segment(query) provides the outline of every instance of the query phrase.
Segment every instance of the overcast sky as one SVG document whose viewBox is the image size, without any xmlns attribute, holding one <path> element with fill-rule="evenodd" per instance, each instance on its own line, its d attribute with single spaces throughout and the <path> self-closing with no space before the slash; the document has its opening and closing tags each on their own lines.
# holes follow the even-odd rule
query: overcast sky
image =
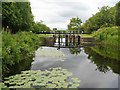
<svg viewBox="0 0 120 90">
<path fill-rule="evenodd" d="M 98 12 L 98 7 L 100 7 L 108 5 L 111 7 L 115 5 L 119 0 L 30 0 L 32 11 L 32 12 L 34 16 L 34 21 L 38 21 L 39 22 L 40 20 L 44 21 L 45 24 L 52 29 L 53 28 L 63 29 L 67 29 L 67 25 L 69 22 L 69 20 L 73 17 L 77 17 L 77 16 L 83 21 L 81 22 L 85 22 L 85 20 L 86 20 L 90 17 L 97 12 Z"/>
</svg>

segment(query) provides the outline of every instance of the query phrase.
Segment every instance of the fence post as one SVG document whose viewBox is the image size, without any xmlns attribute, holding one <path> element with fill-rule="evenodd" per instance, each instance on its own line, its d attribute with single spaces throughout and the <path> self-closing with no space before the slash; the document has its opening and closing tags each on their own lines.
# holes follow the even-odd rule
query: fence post
<svg viewBox="0 0 120 90">
<path fill-rule="evenodd" d="M 73 30 L 73 46 L 75 43 L 75 35 Z"/>
<path fill-rule="evenodd" d="M 60 47 L 60 31 L 58 37 L 58 43 Z"/>
<path fill-rule="evenodd" d="M 54 43 L 56 42 L 56 35 L 55 34 L 53 35 Z"/>
<path fill-rule="evenodd" d="M 65 46 L 68 46 L 68 35 L 66 33 L 65 38 Z"/>
<path fill-rule="evenodd" d="M 78 45 L 80 45 L 80 36 L 78 34 Z"/>
<path fill-rule="evenodd" d="M 63 38 L 62 31 L 60 36 L 61 38 L 61 45 L 63 42 Z"/>
<path fill-rule="evenodd" d="M 69 37 L 70 41 L 70 45 L 72 43 L 72 39 L 71 30 L 70 33 Z"/>
</svg>

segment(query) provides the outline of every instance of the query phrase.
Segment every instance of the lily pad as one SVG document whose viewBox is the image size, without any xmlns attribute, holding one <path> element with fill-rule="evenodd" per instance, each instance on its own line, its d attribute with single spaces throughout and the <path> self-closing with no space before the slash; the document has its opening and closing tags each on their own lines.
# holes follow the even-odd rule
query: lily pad
<svg viewBox="0 0 120 90">
<path fill-rule="evenodd" d="M 0 82 L 0 90 L 2 88 L 6 88 L 7 87 L 4 83 Z"/>
<path fill-rule="evenodd" d="M 8 88 L 22 88 L 20 87 L 25 88 L 44 88 L 42 87 L 47 88 L 73 88 L 71 87 L 77 88 L 79 86 L 79 82 L 80 82 L 78 78 L 74 78 L 72 77 L 72 73 L 67 71 L 66 69 L 63 69 L 60 67 L 56 68 L 50 69 L 44 71 L 36 70 L 37 71 L 32 70 L 26 71 L 22 71 L 21 74 L 16 74 L 18 75 L 11 76 L 5 79 L 4 83 L 10 87 Z M 71 78 L 69 81 L 68 78 Z"/>
</svg>

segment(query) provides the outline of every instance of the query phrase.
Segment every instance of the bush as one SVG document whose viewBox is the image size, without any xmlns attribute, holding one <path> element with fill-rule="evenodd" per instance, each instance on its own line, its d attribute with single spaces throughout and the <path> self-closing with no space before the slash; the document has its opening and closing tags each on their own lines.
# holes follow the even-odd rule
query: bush
<svg viewBox="0 0 120 90">
<path fill-rule="evenodd" d="M 25 62 L 27 60 L 32 60 L 33 57 L 36 49 L 42 44 L 42 38 L 37 35 L 30 32 L 19 32 L 16 34 L 11 34 L 7 32 L 3 31 L 2 34 L 3 32 L 2 37 L 2 67 L 3 75 L 5 75 L 5 74 L 10 72 L 10 67 L 12 67 L 14 65 L 19 63 L 20 62 Z"/>
<path fill-rule="evenodd" d="M 118 44 L 118 32 L 120 29 L 120 27 L 115 26 L 113 27 L 105 27 L 98 29 L 99 30 L 92 33 L 94 34 L 92 34 L 95 38 L 95 39 L 101 43 L 103 43 L 117 46 Z"/>
</svg>

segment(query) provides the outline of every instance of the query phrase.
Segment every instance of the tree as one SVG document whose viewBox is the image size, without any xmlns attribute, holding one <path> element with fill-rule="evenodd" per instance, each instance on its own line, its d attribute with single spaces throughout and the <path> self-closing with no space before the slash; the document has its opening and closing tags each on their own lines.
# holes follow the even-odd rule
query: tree
<svg viewBox="0 0 120 90">
<path fill-rule="evenodd" d="M 80 30 L 80 25 L 81 27 L 82 20 L 77 17 L 75 18 L 70 19 L 70 23 L 68 25 L 68 30 L 71 31 L 76 30 Z"/>
<path fill-rule="evenodd" d="M 37 22 L 35 23 L 34 23 L 32 32 L 37 33 L 39 33 L 43 31 L 49 32 L 50 30 L 51 29 L 44 24 L 42 23 L 44 22 Z"/>
<path fill-rule="evenodd" d="M 116 25 L 119 26 L 120 26 L 120 0 L 116 5 Z"/>
<path fill-rule="evenodd" d="M 10 28 L 12 33 L 15 33 L 19 31 L 28 31 L 30 30 L 33 23 L 33 16 L 31 11 L 30 2 L 2 2 L 2 24 L 5 29 L 8 25 L 9 27 Z"/>
<path fill-rule="evenodd" d="M 115 25 L 115 6 L 110 8 L 109 6 L 104 6 L 98 10 L 100 11 L 98 12 L 87 20 L 86 21 L 81 27 L 84 31 L 86 33 L 92 33 L 92 32 L 97 30 L 102 27 L 106 27 L 110 26 Z"/>
</svg>

